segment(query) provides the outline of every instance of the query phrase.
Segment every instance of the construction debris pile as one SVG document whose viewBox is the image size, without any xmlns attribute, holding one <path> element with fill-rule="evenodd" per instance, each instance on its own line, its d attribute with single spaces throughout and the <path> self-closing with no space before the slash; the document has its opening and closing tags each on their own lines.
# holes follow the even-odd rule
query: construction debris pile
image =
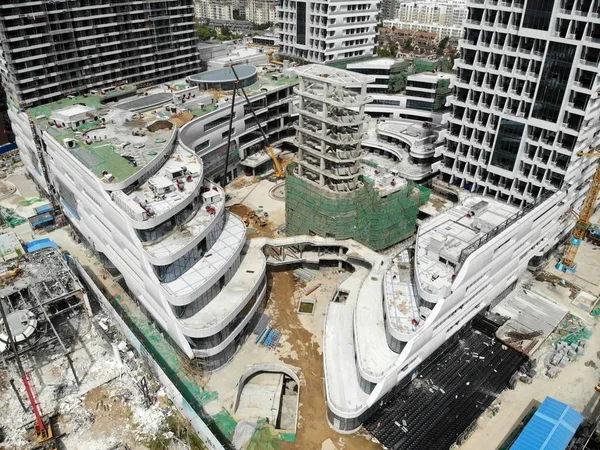
<svg viewBox="0 0 600 450">
<path fill-rule="evenodd" d="M 592 332 L 590 327 L 585 325 L 580 319 L 571 314 L 567 314 L 565 318 L 554 333 L 549 337 L 553 340 L 552 345 L 555 350 L 549 359 L 549 362 L 546 367 L 546 375 L 551 378 L 555 377 L 560 373 L 560 369 L 565 367 L 570 362 L 574 360 L 579 356 L 584 354 L 585 349 L 587 342 L 591 336 Z"/>
</svg>

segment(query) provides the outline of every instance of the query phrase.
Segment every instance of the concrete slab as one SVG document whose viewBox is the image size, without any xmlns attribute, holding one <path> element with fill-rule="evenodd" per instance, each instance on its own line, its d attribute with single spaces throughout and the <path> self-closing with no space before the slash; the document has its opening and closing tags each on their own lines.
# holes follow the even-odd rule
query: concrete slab
<svg viewBox="0 0 600 450">
<path fill-rule="evenodd" d="M 492 311 L 496 313 L 512 319 L 529 331 L 534 331 L 541 330 L 546 336 L 552 332 L 568 312 L 568 309 L 563 306 L 552 301 L 539 293 L 524 290 L 517 292 L 498 304 Z"/>
<path fill-rule="evenodd" d="M 283 385 L 283 373 L 265 373 L 257 374 L 248 380 L 242 391 L 238 408 L 235 415 L 238 420 L 257 418 L 268 418 L 270 423 L 275 423 L 279 412 L 279 406 L 281 398 Z"/>
</svg>

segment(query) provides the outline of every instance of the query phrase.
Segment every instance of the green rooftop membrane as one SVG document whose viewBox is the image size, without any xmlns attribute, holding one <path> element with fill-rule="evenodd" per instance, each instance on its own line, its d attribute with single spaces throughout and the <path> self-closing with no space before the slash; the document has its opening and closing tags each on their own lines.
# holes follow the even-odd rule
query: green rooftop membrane
<svg viewBox="0 0 600 450">
<path fill-rule="evenodd" d="M 113 145 L 107 142 L 96 143 L 71 150 L 72 154 L 99 178 L 102 178 L 104 171 L 111 173 L 114 177 L 116 182 L 123 181 L 130 177 L 138 171 L 141 167 L 136 167 L 127 160 L 116 153 Z"/>
<path fill-rule="evenodd" d="M 366 177 L 362 179 L 364 186 L 356 191 L 345 193 L 337 193 L 298 177 L 292 173 L 288 173 L 286 180 L 286 233 L 290 235 L 315 234 L 325 237 L 332 237 L 338 239 L 354 239 L 375 250 L 385 249 L 414 234 L 419 207 L 428 201 L 430 193 L 428 189 L 409 182 L 406 188 L 383 197 L 373 187 L 371 182 Z"/>
</svg>

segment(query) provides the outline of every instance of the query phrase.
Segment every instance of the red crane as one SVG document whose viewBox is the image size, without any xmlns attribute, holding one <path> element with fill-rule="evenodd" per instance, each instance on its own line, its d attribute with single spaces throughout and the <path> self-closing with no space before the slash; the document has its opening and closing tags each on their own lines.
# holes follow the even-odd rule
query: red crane
<svg viewBox="0 0 600 450">
<path fill-rule="evenodd" d="M 20 359 L 17 347 L 12 335 L 1 298 L 0 300 L 0 312 L 8 337 L 9 342 L 15 355 L 15 359 L 21 378 L 26 390 L 30 404 L 32 408 L 36 421 L 35 430 L 37 437 L 37 442 L 42 443 L 48 441 L 53 438 L 53 434 L 51 426 L 46 424 L 43 419 L 39 400 L 38 400 L 33 381 L 29 372 L 25 372 Z"/>
</svg>

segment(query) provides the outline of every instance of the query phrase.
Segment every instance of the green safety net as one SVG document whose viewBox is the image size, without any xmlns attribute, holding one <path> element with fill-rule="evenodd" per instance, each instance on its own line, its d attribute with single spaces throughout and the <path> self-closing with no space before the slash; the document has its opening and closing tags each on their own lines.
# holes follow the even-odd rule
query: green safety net
<svg viewBox="0 0 600 450">
<path fill-rule="evenodd" d="M 237 423 L 234 418 L 230 415 L 228 411 L 223 408 L 216 414 L 212 417 L 216 425 L 224 436 L 230 441 L 232 440 L 235 430 Z"/>
<path fill-rule="evenodd" d="M 337 193 L 325 188 L 321 188 L 295 175 L 290 171 L 286 179 L 286 231 L 288 235 L 312 234 L 339 239 L 347 239 L 352 238 L 375 250 L 385 249 L 414 234 L 418 208 L 428 200 L 430 193 L 429 189 L 417 185 L 409 181 L 405 188 L 383 197 L 374 189 L 371 181 L 363 177 L 363 187 L 351 192 Z"/>
<path fill-rule="evenodd" d="M 280 439 L 278 435 L 274 434 L 274 430 L 268 425 L 264 419 L 258 421 L 258 426 L 246 448 L 248 450 L 280 450 Z"/>
<path fill-rule="evenodd" d="M 32 198 L 34 199 L 20 201 L 19 204 L 22 206 L 29 206 L 34 203 L 43 201 L 43 199 L 41 198 Z"/>
</svg>

